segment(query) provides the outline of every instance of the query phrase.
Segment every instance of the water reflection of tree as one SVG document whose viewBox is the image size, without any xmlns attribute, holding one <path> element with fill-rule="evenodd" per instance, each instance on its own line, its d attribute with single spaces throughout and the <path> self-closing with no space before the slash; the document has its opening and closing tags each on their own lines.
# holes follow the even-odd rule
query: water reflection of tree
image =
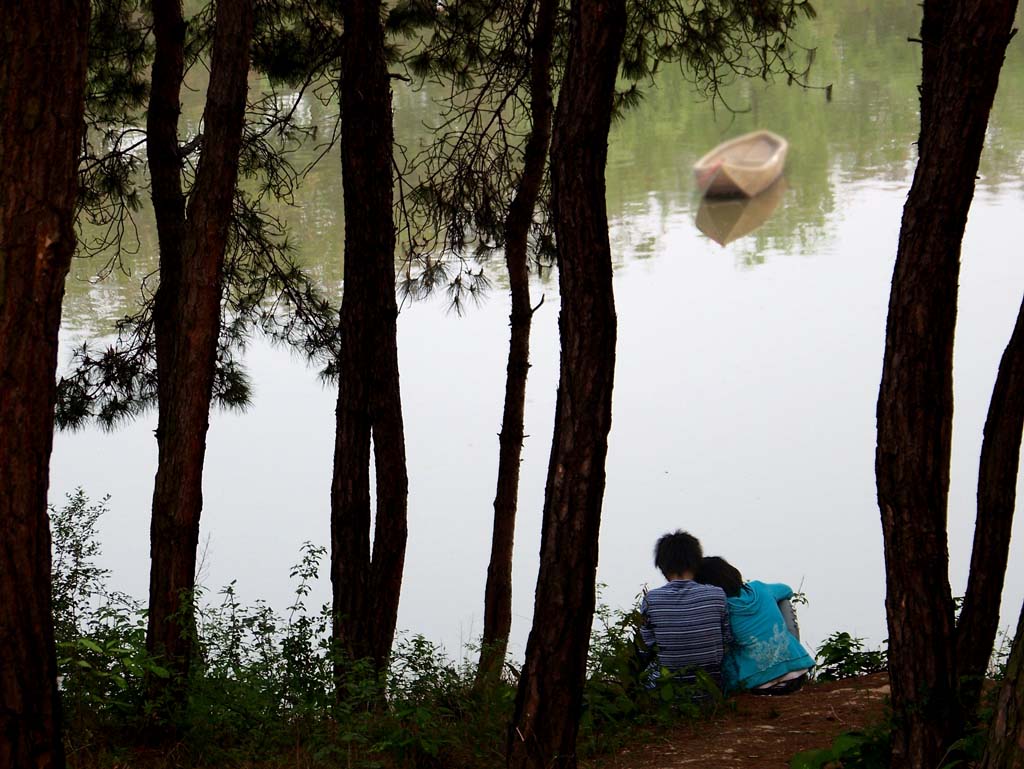
<svg viewBox="0 0 1024 769">
<path fill-rule="evenodd" d="M 608 175 L 608 209 L 611 220 L 631 227 L 637 211 L 660 218 L 660 226 L 652 228 L 648 218 L 641 233 L 618 242 L 616 260 L 633 259 L 656 252 L 651 246 L 663 237 L 673 216 L 697 209 L 689 170 L 693 160 L 724 137 L 764 124 L 787 136 L 792 146 L 786 174 L 791 188 L 767 229 L 747 241 L 759 254 L 768 251 L 807 253 L 818 251 L 829 236 L 824 224 L 837 207 L 836 189 L 853 181 L 872 179 L 907 183 L 916 131 L 919 49 L 906 41 L 916 33 L 918 7 L 893 1 L 850 0 L 818 5 L 819 17 L 802 28 L 802 41 L 818 48 L 811 81 L 834 86 L 830 103 L 823 93 L 743 81 L 726 90 L 730 106 L 750 111 L 734 114 L 698 101 L 681 72 L 663 72 L 635 114 L 613 126 Z M 297 262 L 316 276 L 331 295 L 339 296 L 343 266 L 337 253 L 325 254 L 324 243 L 341 243 L 343 230 L 339 161 L 332 153 L 304 178 L 293 205 L 274 210 L 288 224 Z M 106 333 L 114 320 L 126 314 L 137 295 L 140 278 L 155 269 L 155 234 L 146 223 L 152 217 L 144 207 L 139 213 L 141 246 L 125 273 L 115 272 L 96 285 L 97 260 L 74 260 L 64 308 L 65 328 L 82 337 Z M 990 140 L 981 161 L 979 191 L 997 194 L 1010 185 L 1021 186 L 1019 169 L 1024 162 L 1024 69 L 1020 47 L 1011 45 L 990 125 Z M 422 126 L 432 110 L 430 95 L 397 82 L 394 92 L 396 142 L 413 149 L 425 140 Z M 305 94 L 302 99 L 312 124 L 320 126 L 322 140 L 337 117 L 337 105 Z M 186 126 L 198 123 L 203 88 L 186 93 L 183 113 Z M 492 265 L 495 288 L 508 287 L 502 266 Z M 302 151 L 312 158 L 317 142 Z M 652 198 L 658 202 L 657 212 L 649 205 Z"/>
</svg>

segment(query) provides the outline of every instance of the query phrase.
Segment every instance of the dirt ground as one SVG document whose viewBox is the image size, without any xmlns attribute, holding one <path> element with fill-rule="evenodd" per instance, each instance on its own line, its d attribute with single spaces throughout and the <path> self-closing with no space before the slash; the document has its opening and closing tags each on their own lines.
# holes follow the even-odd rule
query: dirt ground
<svg viewBox="0 0 1024 769">
<path fill-rule="evenodd" d="M 792 695 L 775 697 L 742 695 L 735 699 L 735 711 L 731 709 L 709 722 L 687 723 L 670 730 L 651 731 L 613 756 L 590 764 L 593 769 L 667 769 L 684 768 L 769 769 L 788 766 L 789 759 L 800 750 L 828 747 L 838 734 L 877 724 L 882 720 L 889 693 L 888 674 L 881 673 L 860 678 L 807 686 Z"/>
</svg>

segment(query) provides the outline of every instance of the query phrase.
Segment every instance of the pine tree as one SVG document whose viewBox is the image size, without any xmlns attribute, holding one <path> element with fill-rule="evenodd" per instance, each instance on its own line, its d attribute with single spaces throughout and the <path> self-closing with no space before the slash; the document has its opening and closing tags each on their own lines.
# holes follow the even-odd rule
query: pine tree
<svg viewBox="0 0 1024 769">
<path fill-rule="evenodd" d="M 185 53 L 185 25 L 180 4 L 176 1 L 154 5 L 154 31 L 156 46 L 147 125 L 148 154 L 160 250 L 160 284 L 156 294 L 153 315 L 157 370 L 158 423 L 157 428 L 158 458 L 151 523 L 151 572 L 146 649 L 174 673 L 169 685 L 177 690 L 171 699 L 179 699 L 190 669 L 193 638 L 193 592 L 202 498 L 202 477 L 221 318 L 223 270 L 242 139 L 253 25 L 253 0 L 221 0 L 217 3 L 209 86 L 205 105 L 200 160 L 187 202 L 181 185 L 182 161 L 177 131 Z M 168 678 L 150 682 L 156 694 L 166 689 Z"/>
<path fill-rule="evenodd" d="M 46 502 L 52 444 L 58 338 L 64 282 L 75 246 L 73 222 L 77 188 L 76 170 L 84 111 L 89 3 L 4 0 L 0 5 L 5 40 L 0 48 L 0 383 L 0 640 L 4 658 L 0 670 L 0 766 L 62 769 L 64 762 L 50 586 L 50 536 Z"/>
<path fill-rule="evenodd" d="M 953 601 L 948 581 L 947 514 L 953 402 L 952 371 L 960 250 L 990 112 L 1016 9 L 1016 1 L 951 3 L 944 0 L 925 0 L 921 31 L 922 59 L 919 159 L 904 211 L 890 297 L 883 368 L 877 412 L 876 478 L 885 549 L 890 672 L 894 713 L 893 766 L 920 769 L 939 765 L 950 744 L 961 734 L 965 716 L 959 704 Z"/>
</svg>

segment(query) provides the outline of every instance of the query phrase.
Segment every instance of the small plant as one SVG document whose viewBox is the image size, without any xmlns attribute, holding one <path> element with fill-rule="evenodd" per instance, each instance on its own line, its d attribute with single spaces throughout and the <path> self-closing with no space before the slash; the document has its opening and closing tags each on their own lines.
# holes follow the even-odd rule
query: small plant
<svg viewBox="0 0 1024 769">
<path fill-rule="evenodd" d="M 147 676 L 166 677 L 170 673 L 148 654 L 145 647 L 145 616 L 140 606 L 125 594 L 110 590 L 107 583 L 109 572 L 95 564 L 101 553 L 97 538 L 97 524 L 107 509 L 108 497 L 93 505 L 80 487 L 68 496 L 63 507 L 49 506 L 52 551 L 51 564 L 54 633 L 57 655 L 59 685 L 64 705 L 68 738 L 76 745 L 89 743 L 93 734 L 113 728 L 133 728 L 145 712 L 145 680 Z"/>
<path fill-rule="evenodd" d="M 1005 678 L 1008 662 L 1014 639 L 1005 628 L 998 631 L 987 673 L 987 677 L 997 681 L 1001 681 Z"/>
<path fill-rule="evenodd" d="M 886 671 L 888 664 L 888 654 L 886 649 L 865 650 L 863 639 L 851 636 L 848 632 L 833 632 L 817 650 L 816 657 L 815 680 L 820 681 L 832 681 L 879 672 Z"/>
<path fill-rule="evenodd" d="M 67 495 L 64 507 L 49 506 L 52 547 L 51 567 L 52 587 L 52 600 L 55 636 L 58 643 L 71 641 L 79 635 L 81 616 L 93 600 L 107 594 L 106 580 L 109 575 L 108 570 L 99 568 L 95 563 L 100 554 L 96 528 L 99 519 L 107 510 L 107 496 L 97 504 L 91 505 L 83 489 L 79 488 Z"/>
<path fill-rule="evenodd" d="M 890 731 L 889 726 L 881 726 L 861 732 L 856 731 L 840 734 L 829 748 L 809 750 L 798 753 L 790 759 L 789 769 L 889 769 Z"/>
<path fill-rule="evenodd" d="M 579 737 L 581 750 L 591 755 L 615 749 L 640 725 L 668 726 L 682 719 L 702 718 L 724 706 L 725 700 L 721 690 L 703 670 L 696 670 L 690 675 L 682 675 L 653 664 L 653 655 L 639 635 L 644 618 L 637 607 L 627 611 L 616 611 L 599 603 L 595 613 L 595 626 L 591 637 Z"/>
</svg>

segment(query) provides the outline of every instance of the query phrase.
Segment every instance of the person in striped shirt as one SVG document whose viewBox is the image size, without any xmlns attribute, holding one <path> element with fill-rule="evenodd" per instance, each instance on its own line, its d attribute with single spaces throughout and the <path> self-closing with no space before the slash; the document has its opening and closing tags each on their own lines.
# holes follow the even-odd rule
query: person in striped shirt
<svg viewBox="0 0 1024 769">
<path fill-rule="evenodd" d="M 656 543 L 654 554 L 655 565 L 666 577 L 666 584 L 648 591 L 640 604 L 644 620 L 640 631 L 643 642 L 656 656 L 659 669 L 666 668 L 683 681 L 694 681 L 696 669 L 703 670 L 720 688 L 722 683 L 722 663 L 725 652 L 732 639 L 725 592 L 719 587 L 694 582 L 703 554 L 699 540 L 687 532 L 677 531 L 662 536 Z"/>
</svg>

